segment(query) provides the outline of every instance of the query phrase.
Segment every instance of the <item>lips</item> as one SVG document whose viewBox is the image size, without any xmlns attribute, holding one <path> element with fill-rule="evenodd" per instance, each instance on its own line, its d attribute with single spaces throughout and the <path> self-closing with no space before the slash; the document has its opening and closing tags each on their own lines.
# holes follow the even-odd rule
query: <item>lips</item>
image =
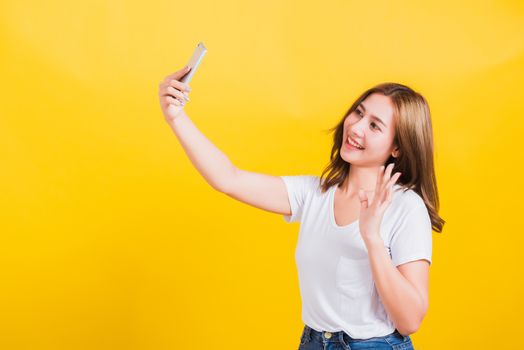
<svg viewBox="0 0 524 350">
<path fill-rule="evenodd" d="M 348 136 L 345 143 L 346 143 L 346 145 L 350 146 L 350 148 L 361 150 L 366 149 L 363 147 L 358 143 L 350 137 Z"/>
</svg>

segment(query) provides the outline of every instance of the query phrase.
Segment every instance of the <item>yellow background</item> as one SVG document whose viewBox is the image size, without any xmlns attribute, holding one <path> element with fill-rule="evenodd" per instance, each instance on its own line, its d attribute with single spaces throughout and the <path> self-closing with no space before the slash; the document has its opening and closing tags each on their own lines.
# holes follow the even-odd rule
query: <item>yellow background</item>
<svg viewBox="0 0 524 350">
<path fill-rule="evenodd" d="M 430 102 L 435 138 L 435 155 L 442 216 L 447 222 L 443 234 L 435 233 L 430 285 L 430 309 L 418 333 L 411 334 L 416 350 L 517 348 L 523 345 L 520 335 L 524 307 L 522 299 L 522 168 L 524 53 L 524 7 L 521 1 L 434 1 L 322 2 L 284 1 L 91 1 L 87 2 L 7 0 L 0 4 L 0 160 L 0 223 L 0 349 L 297 349 L 302 329 L 301 304 L 293 255 L 299 224 L 286 224 L 281 216 L 250 207 L 213 190 L 195 170 L 161 114 L 157 94 L 160 80 L 184 66 L 200 40 L 209 48 L 191 84 L 192 90 L 186 110 L 200 130 L 240 168 L 276 175 L 319 174 L 328 161 L 332 138 L 324 130 L 336 124 L 359 94 L 376 83 L 387 81 L 401 82 L 421 92 Z"/>
</svg>

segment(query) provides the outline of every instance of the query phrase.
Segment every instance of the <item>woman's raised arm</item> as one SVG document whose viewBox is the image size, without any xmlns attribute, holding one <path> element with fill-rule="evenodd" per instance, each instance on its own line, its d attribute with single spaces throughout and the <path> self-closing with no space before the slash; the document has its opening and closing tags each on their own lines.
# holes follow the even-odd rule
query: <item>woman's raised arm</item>
<svg viewBox="0 0 524 350">
<path fill-rule="evenodd" d="M 214 189 L 242 202 L 264 210 L 280 214 L 290 215 L 290 206 L 285 185 L 281 177 L 250 172 L 236 168 L 225 154 L 220 150 L 198 129 L 185 112 L 183 108 L 189 99 L 188 94 L 190 90 L 189 86 L 179 81 L 189 70 L 182 69 L 164 78 L 159 87 L 159 95 L 160 103 L 165 119 L 172 129 L 192 163 L 202 176 Z"/>
</svg>

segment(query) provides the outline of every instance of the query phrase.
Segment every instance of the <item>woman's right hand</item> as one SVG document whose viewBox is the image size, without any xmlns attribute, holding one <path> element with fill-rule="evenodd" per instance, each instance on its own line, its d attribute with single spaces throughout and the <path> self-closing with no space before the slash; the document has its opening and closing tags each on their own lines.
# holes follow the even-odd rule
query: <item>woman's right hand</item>
<svg viewBox="0 0 524 350">
<path fill-rule="evenodd" d="M 184 106 L 189 99 L 188 92 L 191 91 L 189 85 L 181 82 L 180 79 L 190 71 L 190 67 L 186 66 L 180 70 L 166 77 L 159 85 L 159 98 L 162 111 L 167 122 L 171 122 L 182 114 Z"/>
</svg>

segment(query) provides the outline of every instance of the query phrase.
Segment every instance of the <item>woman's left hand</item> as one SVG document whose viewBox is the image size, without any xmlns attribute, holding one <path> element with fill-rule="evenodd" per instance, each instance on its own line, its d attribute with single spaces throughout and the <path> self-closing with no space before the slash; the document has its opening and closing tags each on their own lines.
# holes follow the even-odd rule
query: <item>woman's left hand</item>
<svg viewBox="0 0 524 350">
<path fill-rule="evenodd" d="M 398 172 L 391 176 L 394 163 L 390 163 L 387 167 L 381 166 L 378 172 L 377 182 L 372 202 L 368 204 L 368 195 L 360 188 L 358 193 L 361 204 L 359 218 L 359 224 L 360 232 L 364 242 L 380 239 L 380 225 L 385 211 L 391 202 L 392 198 L 392 188 L 395 183 L 402 173 Z"/>
</svg>

